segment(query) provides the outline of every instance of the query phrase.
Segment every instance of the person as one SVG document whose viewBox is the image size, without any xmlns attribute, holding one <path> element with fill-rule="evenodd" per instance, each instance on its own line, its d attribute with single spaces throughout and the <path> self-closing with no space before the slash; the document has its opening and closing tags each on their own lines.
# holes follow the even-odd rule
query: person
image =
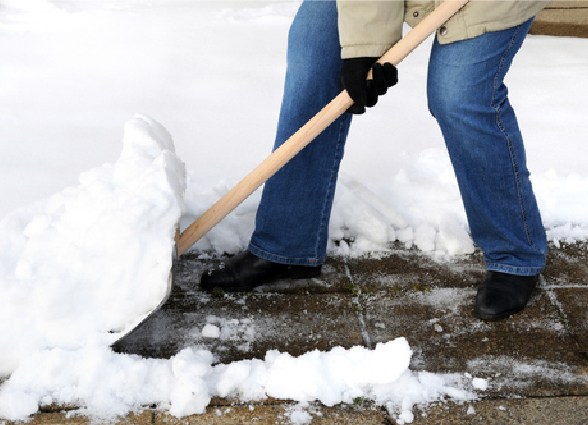
<svg viewBox="0 0 588 425">
<path fill-rule="evenodd" d="M 414 25 L 434 8 L 436 1 L 303 1 L 289 30 L 285 84 L 274 149 L 285 141 L 343 89 L 348 91 L 355 104 L 265 184 L 256 217 L 255 228 L 247 250 L 234 257 L 221 269 L 204 271 L 199 285 L 205 290 L 244 291 L 282 279 L 319 277 L 326 254 L 329 220 L 340 163 L 353 114 L 359 114 L 377 102 L 377 96 L 396 83 L 396 69 L 389 64 L 383 68 L 373 63 L 402 37 L 403 22 Z M 536 15 L 550 1 L 471 1 L 438 30 L 433 43 L 428 66 L 427 91 L 429 110 L 440 126 L 457 179 L 473 241 L 484 251 L 487 273 L 480 283 L 474 305 L 474 314 L 482 320 L 500 320 L 523 309 L 531 296 L 545 263 L 547 245 L 545 232 L 529 177 L 522 137 L 504 79 Z M 374 71 L 373 81 L 365 82 L 370 68 Z"/>
</svg>

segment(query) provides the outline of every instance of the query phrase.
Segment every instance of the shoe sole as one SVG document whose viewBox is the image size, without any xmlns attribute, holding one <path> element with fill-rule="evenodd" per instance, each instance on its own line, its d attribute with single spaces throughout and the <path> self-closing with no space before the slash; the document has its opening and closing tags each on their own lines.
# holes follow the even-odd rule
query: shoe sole
<svg viewBox="0 0 588 425">
<path fill-rule="evenodd" d="M 321 270 L 315 270 L 309 267 L 307 271 L 306 268 L 298 268 L 292 271 L 283 273 L 272 280 L 253 285 L 232 287 L 208 286 L 200 285 L 201 289 L 208 292 L 214 291 L 216 289 L 226 292 L 250 292 L 255 288 L 261 286 L 278 282 L 278 281 L 293 280 L 307 279 L 319 277 L 321 274 Z"/>
<path fill-rule="evenodd" d="M 479 312 L 474 308 L 474 316 L 479 319 L 487 321 L 499 321 L 508 318 L 513 315 L 522 311 L 527 305 L 526 303 L 523 307 L 499 314 L 494 315 L 486 314 Z"/>
</svg>

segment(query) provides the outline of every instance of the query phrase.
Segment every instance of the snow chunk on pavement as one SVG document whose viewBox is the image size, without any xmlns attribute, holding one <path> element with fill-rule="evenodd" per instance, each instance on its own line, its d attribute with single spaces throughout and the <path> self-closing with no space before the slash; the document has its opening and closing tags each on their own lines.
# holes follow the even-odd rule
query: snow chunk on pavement
<svg viewBox="0 0 588 425">
<path fill-rule="evenodd" d="M 206 338 L 219 338 L 220 336 L 220 329 L 216 326 L 209 324 L 208 324 L 203 327 L 202 332 L 202 336 Z"/>
<path fill-rule="evenodd" d="M 488 383 L 486 379 L 480 378 L 474 378 L 472 381 L 472 385 L 474 389 L 478 389 L 484 391 L 486 391 L 488 387 Z"/>
</svg>

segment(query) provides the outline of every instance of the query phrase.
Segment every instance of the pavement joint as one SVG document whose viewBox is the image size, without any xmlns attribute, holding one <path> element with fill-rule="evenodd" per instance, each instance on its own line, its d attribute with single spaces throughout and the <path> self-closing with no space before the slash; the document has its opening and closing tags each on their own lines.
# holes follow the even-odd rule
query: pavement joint
<svg viewBox="0 0 588 425">
<path fill-rule="evenodd" d="M 358 321 L 361 331 L 365 347 L 372 350 L 372 345 L 370 336 L 368 331 L 366 325 L 363 312 L 363 308 L 360 302 L 361 290 L 359 290 L 357 294 L 352 294 L 352 300 L 357 317 Z M 353 277 L 350 271 L 349 266 L 348 258 L 346 255 L 343 259 L 344 267 L 345 271 L 345 275 L 349 282 L 352 288 L 356 287 Z"/>
</svg>

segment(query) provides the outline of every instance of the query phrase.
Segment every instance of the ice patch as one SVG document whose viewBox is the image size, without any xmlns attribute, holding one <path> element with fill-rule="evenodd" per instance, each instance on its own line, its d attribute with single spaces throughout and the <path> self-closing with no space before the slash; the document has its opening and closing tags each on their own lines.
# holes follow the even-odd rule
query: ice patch
<svg viewBox="0 0 588 425">
<path fill-rule="evenodd" d="M 430 306 L 441 311 L 449 311 L 454 315 L 458 315 L 460 311 L 460 307 L 467 304 L 469 298 L 471 298 L 473 290 L 462 288 L 435 288 L 430 291 L 420 292 L 411 295 L 412 299 L 422 305 Z"/>
</svg>

